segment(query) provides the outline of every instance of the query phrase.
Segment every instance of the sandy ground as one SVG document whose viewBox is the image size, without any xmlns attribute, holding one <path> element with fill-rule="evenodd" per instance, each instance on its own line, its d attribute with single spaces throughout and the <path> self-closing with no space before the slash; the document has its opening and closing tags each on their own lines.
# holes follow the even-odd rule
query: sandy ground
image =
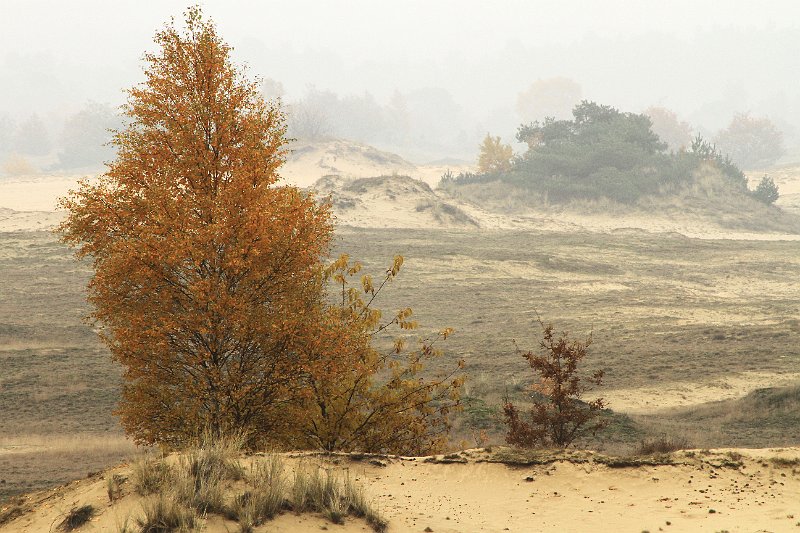
<svg viewBox="0 0 800 533">
<path fill-rule="evenodd" d="M 482 450 L 466 450 L 456 459 L 464 463 L 438 464 L 424 458 L 388 458 L 372 463 L 340 459 L 336 462 L 365 486 L 376 507 L 389 521 L 389 532 L 570 532 L 574 531 L 621 532 L 664 531 L 681 532 L 714 531 L 747 532 L 761 531 L 780 532 L 796 531 L 800 522 L 800 504 L 796 498 L 800 490 L 800 449 L 728 450 L 677 452 L 669 465 L 612 467 L 600 463 L 599 456 L 589 453 L 577 454 L 572 461 L 557 461 L 547 464 L 512 466 L 485 461 L 491 456 Z M 89 503 L 101 511 L 82 531 L 115 531 L 128 517 L 132 522 L 139 513 L 140 497 L 129 493 L 111 506 L 108 501 L 105 478 L 115 473 L 129 475 L 128 467 L 120 467 L 58 489 L 27 496 L 23 506 L 28 512 L 0 528 L 7 533 L 36 533 L 50 530 L 71 507 Z M 326 530 L 347 532 L 370 531 L 363 521 L 349 518 L 343 526 L 332 525 L 321 516 L 286 513 L 256 531 L 307 532 Z M 217 517 L 207 521 L 205 532 L 236 531 L 236 524 Z"/>
</svg>

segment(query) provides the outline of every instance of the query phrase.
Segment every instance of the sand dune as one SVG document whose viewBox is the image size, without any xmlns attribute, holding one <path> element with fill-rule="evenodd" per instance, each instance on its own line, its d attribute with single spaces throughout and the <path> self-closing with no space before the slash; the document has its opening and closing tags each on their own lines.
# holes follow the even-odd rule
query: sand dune
<svg viewBox="0 0 800 533">
<path fill-rule="evenodd" d="M 547 231 L 581 231 L 605 233 L 631 231 L 644 231 L 652 233 L 676 233 L 691 238 L 753 240 L 800 240 L 800 233 L 779 230 L 759 231 L 739 228 L 707 213 L 682 211 L 680 205 L 665 204 L 661 209 L 645 206 L 634 208 L 593 205 L 567 207 L 537 206 L 511 212 L 487 208 L 477 202 L 454 197 L 444 191 L 433 188 L 446 168 L 442 166 L 417 166 L 396 155 L 369 146 L 342 140 L 332 140 L 318 143 L 297 143 L 291 146 L 293 151 L 281 171 L 285 183 L 317 189 L 322 195 L 333 195 L 336 216 L 339 224 L 361 227 L 425 228 L 502 230 L 511 229 Z M 54 215 L 59 198 L 65 196 L 84 176 L 42 175 L 0 179 L 0 231 L 19 231 L 54 228 L 63 215 Z M 800 211 L 800 167 L 786 167 L 771 171 L 784 196 L 777 203 L 789 212 Z M 449 167 L 455 172 L 470 169 L 466 167 Z M 764 173 L 759 171 L 750 177 L 755 179 Z"/>
<path fill-rule="evenodd" d="M 311 186 L 324 196 L 332 194 L 338 224 L 360 227 L 435 228 L 451 229 L 514 230 L 532 229 L 542 231 L 606 233 L 623 232 L 673 233 L 698 239 L 775 240 L 800 240 L 800 234 L 777 231 L 755 231 L 724 227 L 718 220 L 697 213 L 678 216 L 673 213 L 648 212 L 644 209 L 621 209 L 608 213 L 598 210 L 583 212 L 579 209 L 533 207 L 522 213 L 506 213 L 489 210 L 474 203 L 455 198 L 442 191 L 432 189 L 427 183 L 410 177 L 381 173 L 380 177 L 362 178 L 348 178 L 332 176 L 316 180 Z M 58 199 L 76 187 L 80 176 L 38 176 L 0 180 L 0 231 L 18 231 L 52 229 L 64 215 L 57 210 Z"/>
<path fill-rule="evenodd" d="M 379 150 L 368 145 L 338 139 L 313 143 L 299 142 L 290 144 L 291 152 L 281 173 L 287 182 L 303 187 L 308 187 L 324 176 L 335 175 L 350 179 L 371 177 L 385 175 L 406 175 L 422 181 L 434 187 L 446 171 L 450 170 L 455 173 L 472 169 L 466 164 L 444 165 L 440 164 L 416 165 L 395 154 Z"/>
</svg>

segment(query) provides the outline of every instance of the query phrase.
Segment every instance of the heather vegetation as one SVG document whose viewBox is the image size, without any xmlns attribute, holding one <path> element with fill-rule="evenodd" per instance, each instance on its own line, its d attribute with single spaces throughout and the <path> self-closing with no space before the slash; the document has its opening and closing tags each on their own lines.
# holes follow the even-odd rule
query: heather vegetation
<svg viewBox="0 0 800 533">
<path fill-rule="evenodd" d="M 140 498 L 141 511 L 134 522 L 141 533 L 161 531 L 190 531 L 202 529 L 202 524 L 215 515 L 238 524 L 240 533 L 249 533 L 283 513 L 319 513 L 331 522 L 342 525 L 347 517 L 363 518 L 376 532 L 386 531 L 387 520 L 379 513 L 360 485 L 345 470 L 299 461 L 290 469 L 282 457 L 274 455 L 246 458 L 242 456 L 244 439 L 236 436 L 222 439 L 206 435 L 178 456 L 143 456 L 134 462 L 130 479 L 124 477 L 120 487 L 108 498 L 111 502 L 130 495 Z M 113 475 L 109 475 L 109 483 L 115 482 Z"/>
</svg>

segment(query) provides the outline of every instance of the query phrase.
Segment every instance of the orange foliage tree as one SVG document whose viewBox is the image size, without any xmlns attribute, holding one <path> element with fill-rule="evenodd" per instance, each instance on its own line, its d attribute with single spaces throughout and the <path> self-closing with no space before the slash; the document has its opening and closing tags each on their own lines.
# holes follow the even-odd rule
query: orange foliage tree
<svg viewBox="0 0 800 533">
<path fill-rule="evenodd" d="M 513 151 L 511 146 L 507 144 L 503 144 L 499 136 L 494 137 L 487 133 L 480 147 L 478 162 L 478 170 L 482 173 L 507 172 L 512 166 L 511 161 L 513 157 Z"/>
<path fill-rule="evenodd" d="M 504 417 L 508 430 L 506 441 L 511 444 L 523 447 L 530 447 L 551 445 L 566 448 L 577 438 L 600 431 L 608 425 L 608 419 L 601 416 L 608 405 L 602 397 L 588 402 L 581 401 L 581 397 L 595 386 L 601 385 L 604 372 L 599 370 L 588 376 L 581 376 L 578 367 L 586 355 L 591 338 L 584 342 L 570 340 L 566 334 L 556 336 L 552 324 L 546 325 L 540 322 L 543 329 L 543 337 L 539 344 L 543 353 L 521 352 L 539 379 L 533 384 L 532 408 L 526 420 L 508 398 L 504 399 Z"/>
<path fill-rule="evenodd" d="M 170 24 L 155 35 L 160 52 L 146 55 L 145 82 L 129 91 L 126 128 L 114 136 L 117 156 L 97 182 L 85 182 L 61 202 L 68 214 L 60 229 L 64 241 L 76 247 L 78 256 L 92 258 L 95 273 L 88 287 L 94 318 L 113 357 L 125 367 L 122 396 L 117 413 L 126 432 L 139 442 L 181 446 L 203 432 L 243 434 L 252 448 L 263 444 L 394 451 L 435 446 L 449 408 L 456 404 L 460 380 L 411 383 L 420 369 L 418 358 L 379 382 L 376 374 L 396 364 L 376 355 L 369 342 L 378 316 L 347 293 L 342 306 L 330 303 L 326 286 L 344 264 L 325 267 L 333 232 L 330 206 L 295 187 L 276 185 L 285 156 L 285 118 L 277 105 L 264 102 L 258 87 L 230 62 L 230 49 L 196 7 L 187 11 L 185 31 Z M 378 438 L 382 430 L 403 425 L 415 436 L 404 439 Z M 350 392 L 355 400 L 341 408 L 340 395 Z M 389 323 L 406 327 L 405 311 Z M 316 439 L 307 424 L 316 425 Z M 423 354 L 432 355 L 429 344 Z"/>
</svg>

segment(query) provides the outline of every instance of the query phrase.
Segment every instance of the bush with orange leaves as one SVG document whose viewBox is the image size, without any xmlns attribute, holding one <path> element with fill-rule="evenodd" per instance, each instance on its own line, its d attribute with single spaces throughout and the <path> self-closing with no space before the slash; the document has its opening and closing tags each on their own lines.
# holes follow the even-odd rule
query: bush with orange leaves
<svg viewBox="0 0 800 533">
<path fill-rule="evenodd" d="M 607 404 L 603 397 L 587 402 L 580 401 L 581 396 L 602 384 L 603 370 L 598 370 L 589 376 L 581 377 L 578 372 L 578 366 L 587 354 L 587 349 L 591 342 L 591 336 L 584 342 L 569 340 L 566 333 L 556 337 L 552 323 L 547 325 L 540 321 L 543 331 L 543 337 L 539 344 L 543 353 L 521 352 L 539 379 L 533 386 L 532 409 L 526 421 L 517 408 L 508 398 L 504 398 L 504 417 L 508 430 L 506 441 L 510 444 L 522 447 L 551 446 L 566 448 L 577 438 L 589 434 L 593 435 L 608 426 L 608 420 L 602 417 Z"/>
<path fill-rule="evenodd" d="M 453 332 L 448 328 L 420 341 L 418 346 L 408 350 L 403 339 L 396 339 L 391 353 L 381 353 L 372 346 L 374 336 L 393 326 L 405 331 L 415 330 L 418 326 L 409 308 L 403 309 L 387 319 L 372 305 L 381 292 L 399 273 L 404 258 L 397 256 L 377 286 L 370 275 L 361 275 L 359 287 L 352 287 L 350 281 L 363 269 L 360 263 L 350 263 L 348 255 L 343 255 L 326 269 L 325 276 L 341 289 L 336 303 L 326 306 L 322 320 L 317 322 L 318 334 L 312 336 L 313 342 L 306 346 L 305 359 L 314 363 L 306 376 L 310 396 L 307 400 L 305 416 L 300 420 L 299 447 L 321 448 L 325 450 L 358 450 L 368 452 L 391 452 L 406 455 L 419 455 L 440 451 L 447 442 L 451 411 L 460 408 L 460 395 L 464 379 L 461 371 L 465 363 L 460 359 L 450 369 L 439 375 L 426 375 L 422 373 L 426 362 L 441 355 L 437 345 Z"/>
<path fill-rule="evenodd" d="M 286 155 L 285 118 L 278 105 L 264 101 L 256 84 L 230 61 L 230 49 L 196 7 L 188 10 L 184 32 L 169 24 L 155 36 L 160 52 L 146 55 L 145 82 L 129 91 L 127 126 L 113 137 L 118 156 L 96 182 L 86 181 L 61 202 L 68 215 L 60 229 L 64 241 L 77 247 L 77 256 L 91 258 L 95 272 L 88 289 L 93 316 L 112 355 L 125 368 L 122 396 L 117 412 L 125 430 L 136 442 L 181 447 L 203 434 L 242 436 L 250 448 L 269 446 L 400 452 L 433 450 L 441 444 L 450 408 L 457 406 L 461 380 L 453 373 L 439 380 L 423 380 L 419 375 L 423 360 L 436 354 L 430 342 L 403 361 L 376 353 L 370 343 L 373 334 L 393 324 L 408 329 L 410 311 L 402 311 L 386 324 L 378 325 L 380 314 L 369 306 L 376 293 L 367 277 L 361 279 L 367 303 L 345 288 L 341 305 L 330 304 L 328 279 L 340 281 L 358 271 L 344 259 L 325 267 L 334 233 L 330 205 L 297 188 L 278 184 L 278 171 Z M 401 261 L 397 259 L 386 281 L 396 276 Z"/>
</svg>

